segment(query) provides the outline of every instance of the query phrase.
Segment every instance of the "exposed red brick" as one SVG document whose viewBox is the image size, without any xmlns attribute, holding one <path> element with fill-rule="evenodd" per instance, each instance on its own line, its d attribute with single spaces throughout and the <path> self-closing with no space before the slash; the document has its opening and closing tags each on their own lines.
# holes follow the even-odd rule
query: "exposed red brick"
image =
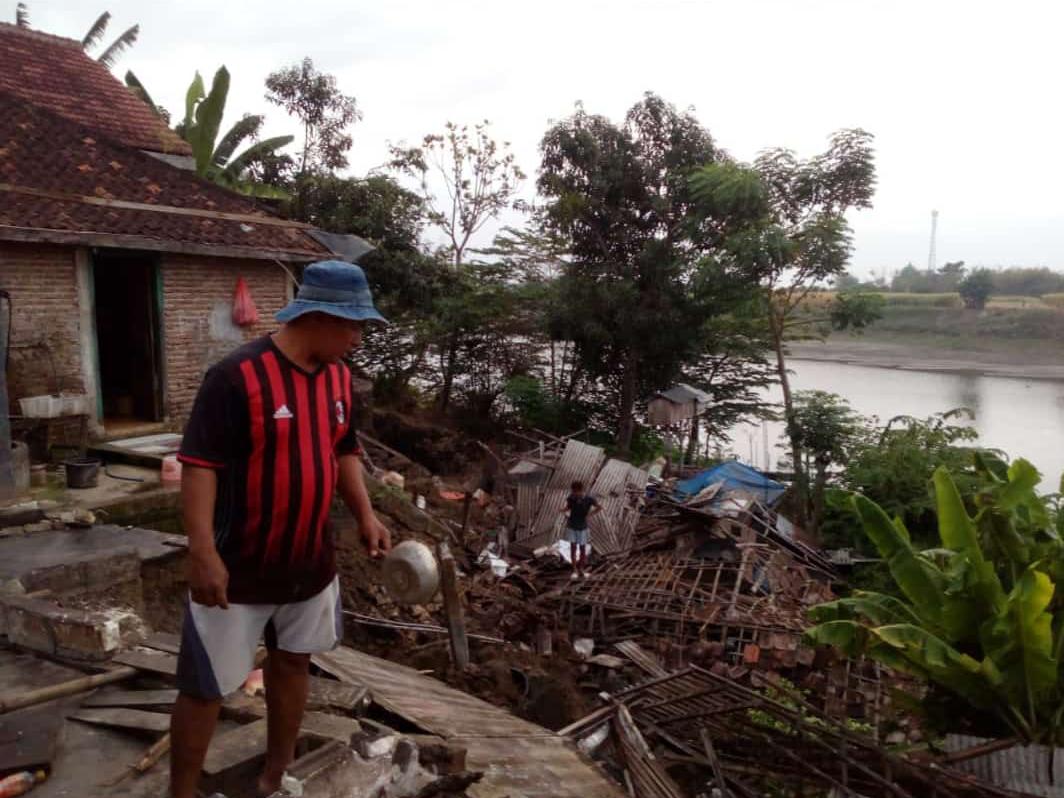
<svg viewBox="0 0 1064 798">
<path fill-rule="evenodd" d="M 222 321 L 230 318 L 236 281 L 242 275 L 246 280 L 259 313 L 260 324 L 242 330 L 241 339 L 247 341 L 277 327 L 272 316 L 286 303 L 286 273 L 278 265 L 260 261 L 222 260 L 185 256 L 168 256 L 163 258 L 164 316 L 164 340 L 167 352 L 166 365 L 167 415 L 179 423 L 186 418 L 206 369 L 238 343 L 212 334 L 211 317 L 216 312 Z"/>
<path fill-rule="evenodd" d="M 47 245 L 0 243 L 0 288 L 11 293 L 13 311 L 8 389 L 12 407 L 17 412 L 17 398 L 61 391 L 83 392 L 79 335 L 79 312 L 73 248 Z"/>
</svg>

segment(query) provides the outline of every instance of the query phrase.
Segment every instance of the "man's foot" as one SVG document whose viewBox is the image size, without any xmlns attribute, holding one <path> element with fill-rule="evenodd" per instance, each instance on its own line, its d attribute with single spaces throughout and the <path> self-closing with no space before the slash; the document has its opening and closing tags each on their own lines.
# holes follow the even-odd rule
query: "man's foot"
<svg viewBox="0 0 1064 798">
<path fill-rule="evenodd" d="M 259 777 L 256 786 L 256 795 L 260 798 L 269 798 L 275 794 L 281 792 L 281 783 L 282 779 L 278 777 L 275 782 L 273 779 L 268 779 L 264 774 Z"/>
<path fill-rule="evenodd" d="M 582 571 L 580 575 L 581 575 L 581 578 L 586 580 L 588 577 L 588 572 L 586 571 Z"/>
<path fill-rule="evenodd" d="M 573 571 L 569 579 L 574 581 L 578 579 L 579 578 L 579 574 L 577 571 Z"/>
</svg>

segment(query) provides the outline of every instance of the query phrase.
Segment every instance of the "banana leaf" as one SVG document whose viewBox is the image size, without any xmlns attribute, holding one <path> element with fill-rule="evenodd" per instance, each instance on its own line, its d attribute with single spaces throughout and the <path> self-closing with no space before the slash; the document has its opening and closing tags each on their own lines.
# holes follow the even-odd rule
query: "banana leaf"
<svg viewBox="0 0 1064 798">
<path fill-rule="evenodd" d="M 971 584 L 974 593 L 984 605 L 987 614 L 999 612 L 1005 603 L 1005 594 L 994 568 L 984 557 L 975 525 L 969 516 L 959 492 L 948 470 L 943 466 L 937 469 L 933 476 L 937 507 L 939 534 L 945 546 L 965 556 L 973 573 Z"/>
<path fill-rule="evenodd" d="M 1055 589 L 1050 577 L 1032 566 L 1022 576 L 1009 595 L 1004 610 L 984 625 L 981 634 L 984 653 L 1002 674 L 1004 691 L 1014 705 L 1023 708 L 1027 722 L 1033 727 L 1037 724 L 1038 706 L 1058 688 L 1059 663 L 1054 657 L 1053 615 L 1046 611 L 1052 601 Z"/>
<path fill-rule="evenodd" d="M 1041 475 L 1033 465 L 1025 459 L 1019 458 L 1011 463 L 1008 468 L 1008 482 L 996 492 L 997 502 L 1002 509 L 1008 510 L 1037 497 L 1033 490 L 1041 481 Z"/>
<path fill-rule="evenodd" d="M 206 93 L 205 86 L 202 77 L 197 70 L 195 76 L 186 92 L 185 105 L 185 115 L 182 125 L 183 131 L 190 131 L 195 123 L 195 109 L 198 103 L 202 101 Z"/>
<path fill-rule="evenodd" d="M 213 163 L 219 167 L 224 167 L 231 158 L 239 146 L 247 139 L 253 139 L 258 133 L 262 125 L 263 119 L 262 115 L 245 115 L 235 123 L 231 127 L 216 145 L 213 155 Z"/>
<path fill-rule="evenodd" d="M 915 552 L 902 524 L 895 525 L 878 505 L 863 496 L 855 494 L 853 499 L 854 507 L 862 522 L 864 530 L 886 562 L 895 581 L 918 615 L 933 626 L 941 627 L 943 622 L 943 608 L 947 583 L 945 575 L 932 563 Z"/>
<path fill-rule="evenodd" d="M 262 158 L 275 152 L 291 143 L 295 139 L 291 134 L 269 138 L 256 143 L 246 149 L 226 166 L 226 170 L 231 176 L 239 178 L 249 166 Z"/>
<path fill-rule="evenodd" d="M 820 624 L 836 620 L 855 620 L 864 619 L 870 626 L 879 626 L 888 624 L 907 623 L 919 624 L 921 620 L 911 607 L 895 597 L 867 591 L 856 591 L 853 596 L 818 605 L 810 609 L 809 616 Z"/>
<path fill-rule="evenodd" d="M 925 629 L 911 624 L 896 624 L 871 629 L 871 636 L 894 650 L 919 672 L 923 672 L 932 680 L 961 696 L 974 706 L 984 710 L 996 710 L 999 699 L 982 664 L 970 656 L 959 651 Z M 873 643 L 869 648 L 869 655 L 880 659 L 880 655 L 876 653 L 876 647 Z"/>
</svg>

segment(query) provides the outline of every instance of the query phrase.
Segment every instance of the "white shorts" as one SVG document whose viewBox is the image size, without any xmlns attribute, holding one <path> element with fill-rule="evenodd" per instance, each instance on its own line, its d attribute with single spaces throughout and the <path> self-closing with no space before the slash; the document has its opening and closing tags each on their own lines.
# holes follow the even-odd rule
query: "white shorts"
<svg viewBox="0 0 1064 798">
<path fill-rule="evenodd" d="M 574 545 L 586 546 L 590 545 L 590 532 L 588 528 L 579 529 L 575 529 L 571 527 L 567 527 L 565 533 L 565 539 L 570 543 Z"/>
<path fill-rule="evenodd" d="M 206 699 L 222 698 L 238 689 L 245 681 L 254 664 L 255 653 L 260 641 L 264 638 L 267 649 L 303 654 L 312 654 L 332 650 L 342 641 L 343 629 L 338 576 L 318 594 L 304 601 L 286 604 L 230 604 L 228 609 L 204 606 L 188 599 L 177 672 L 178 689 L 184 694 Z"/>
</svg>

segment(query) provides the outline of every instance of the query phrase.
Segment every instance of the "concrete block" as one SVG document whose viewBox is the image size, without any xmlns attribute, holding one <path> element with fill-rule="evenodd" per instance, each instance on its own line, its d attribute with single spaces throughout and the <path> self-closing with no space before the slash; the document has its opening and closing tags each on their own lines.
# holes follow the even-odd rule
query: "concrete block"
<svg viewBox="0 0 1064 798">
<path fill-rule="evenodd" d="M 61 607 L 45 599 L 37 599 L 14 595 L 0 596 L 0 632 L 5 633 L 12 644 L 53 656 L 91 661 L 106 660 L 123 647 L 140 642 L 145 632 L 142 621 L 134 613 L 119 610 L 93 611 Z"/>
<path fill-rule="evenodd" d="M 361 757 L 368 759 L 375 759 L 381 757 L 389 757 L 393 755 L 399 743 L 399 736 L 394 734 L 378 734 L 368 733 L 357 737 L 352 741 Z"/>
<path fill-rule="evenodd" d="M 84 559 L 35 569 L 18 577 L 26 593 L 48 589 L 57 594 L 103 589 L 129 582 L 140 581 L 141 563 L 137 551 L 132 547 L 126 547 L 108 556 Z"/>
</svg>

